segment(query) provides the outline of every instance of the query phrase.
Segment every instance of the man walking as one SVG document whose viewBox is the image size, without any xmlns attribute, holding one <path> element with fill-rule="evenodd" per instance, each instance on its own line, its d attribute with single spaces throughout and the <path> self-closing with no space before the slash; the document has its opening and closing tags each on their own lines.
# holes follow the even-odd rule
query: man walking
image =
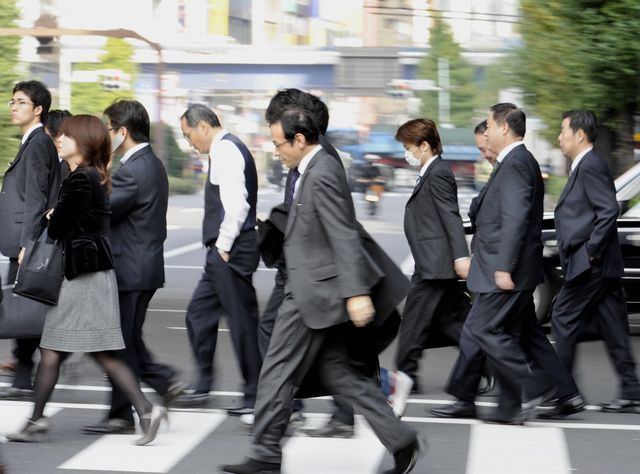
<svg viewBox="0 0 640 474">
<path fill-rule="evenodd" d="M 168 201 L 168 178 L 163 165 L 150 146 L 150 121 L 147 111 L 140 102 L 133 100 L 117 100 L 104 111 L 111 140 L 113 153 L 121 157 L 119 166 L 112 174 L 112 191 L 110 195 L 111 221 L 111 241 L 118 287 L 121 327 L 126 347 L 120 354 L 139 379 L 151 387 L 164 397 L 165 405 L 169 405 L 186 387 L 176 380 L 176 372 L 169 366 L 155 362 L 144 342 L 142 334 L 148 306 L 156 291 L 164 285 L 164 269 L 163 246 L 166 236 L 166 217 Z M 131 403 L 117 385 L 112 385 L 111 406 L 107 418 L 97 424 L 85 426 L 84 432 L 101 434 L 134 433 L 135 429 Z"/>
<path fill-rule="evenodd" d="M 39 225 L 41 219 L 46 211 L 54 206 L 57 201 L 60 181 L 60 169 L 56 147 L 43 128 L 51 103 L 51 94 L 44 83 L 37 81 L 18 82 L 14 87 L 12 99 L 8 103 L 11 113 L 11 122 L 19 128 L 22 135 L 21 146 L 15 158 L 10 164 L 4 176 L 0 198 L 0 252 L 9 258 L 8 282 L 13 283 L 25 249 Z M 14 379 L 11 387 L 0 392 L 0 398 L 30 398 L 33 394 L 32 385 L 33 355 L 39 344 L 39 338 L 17 339 L 14 351 L 17 363 Z"/>
<path fill-rule="evenodd" d="M 471 333 L 496 370 L 501 389 L 496 421 L 509 424 L 520 424 L 528 419 L 535 407 L 554 395 L 566 405 L 568 414 L 584 410 L 585 404 L 570 376 L 560 362 L 536 318 L 532 292 L 543 279 L 542 244 L 541 235 L 544 191 L 541 173 L 537 162 L 522 141 L 526 131 L 526 118 L 524 112 L 511 103 L 500 103 L 491 108 L 485 133 L 489 148 L 498 153 L 496 167 L 488 183 L 478 197 L 476 213 L 476 231 L 467 285 L 476 295 L 469 315 Z"/>
<path fill-rule="evenodd" d="M 640 387 L 630 345 L 628 330 L 628 317 L 621 283 L 624 267 L 617 229 L 617 219 L 619 212 L 613 180 L 608 166 L 593 150 L 597 125 L 595 114 L 589 111 L 575 110 L 563 114 L 559 143 L 564 156 L 572 161 L 569 179 L 560 197 L 555 210 L 555 224 L 564 280 L 553 309 L 552 328 L 556 351 L 567 370 L 572 371 L 577 340 L 583 328 L 593 321 L 604 341 L 620 381 L 619 398 L 602 405 L 602 411 L 620 413 L 640 413 Z M 571 408 L 559 401 L 550 411 L 539 416 L 561 415 Z"/>
<path fill-rule="evenodd" d="M 261 363 L 257 337 L 258 314 L 256 294 L 251 280 L 259 261 L 256 231 L 257 175 L 254 159 L 245 145 L 236 137 L 223 129 L 216 114 L 204 105 L 197 104 L 189 107 L 180 119 L 183 135 L 198 152 L 210 154 L 209 178 L 205 186 L 205 212 L 203 224 L 203 243 L 208 248 L 204 273 L 194 292 L 187 310 L 186 321 L 189 338 L 197 366 L 197 374 L 190 393 L 182 395 L 179 400 L 180 405 L 201 406 L 207 402 L 213 374 L 213 360 L 217 339 L 218 325 L 223 312 L 227 318 L 234 348 L 245 384 L 243 405 L 229 410 L 230 415 L 252 414 L 254 405 Z"/>
</svg>

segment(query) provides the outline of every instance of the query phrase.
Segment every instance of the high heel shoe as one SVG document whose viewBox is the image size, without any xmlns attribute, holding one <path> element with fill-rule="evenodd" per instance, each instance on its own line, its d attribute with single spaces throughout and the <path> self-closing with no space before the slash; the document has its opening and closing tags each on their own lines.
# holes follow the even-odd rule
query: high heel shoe
<svg viewBox="0 0 640 474">
<path fill-rule="evenodd" d="M 157 436 L 160 426 L 162 420 L 169 420 L 165 409 L 157 405 L 153 405 L 152 410 L 148 413 L 140 416 L 140 424 L 144 432 L 144 436 L 133 443 L 138 446 L 143 446 L 152 442 Z"/>
<path fill-rule="evenodd" d="M 19 442 L 34 442 L 42 435 L 46 434 L 50 428 L 50 418 L 42 417 L 35 421 L 28 420 L 27 424 L 20 432 L 8 434 L 6 437 L 8 441 Z"/>
</svg>

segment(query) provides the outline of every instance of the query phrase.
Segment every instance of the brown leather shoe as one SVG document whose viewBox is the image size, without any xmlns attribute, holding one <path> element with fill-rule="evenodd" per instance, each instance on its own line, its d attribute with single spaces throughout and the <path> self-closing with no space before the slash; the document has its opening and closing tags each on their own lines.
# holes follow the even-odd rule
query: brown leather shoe
<svg viewBox="0 0 640 474">
<path fill-rule="evenodd" d="M 0 361 L 0 371 L 11 372 L 15 372 L 17 367 L 17 360 L 13 359 L 10 359 L 6 360 Z"/>
</svg>

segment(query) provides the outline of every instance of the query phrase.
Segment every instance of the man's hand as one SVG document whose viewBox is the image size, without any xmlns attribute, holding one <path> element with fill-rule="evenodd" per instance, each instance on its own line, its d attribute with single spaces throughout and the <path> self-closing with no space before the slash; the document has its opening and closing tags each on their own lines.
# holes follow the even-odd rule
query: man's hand
<svg viewBox="0 0 640 474">
<path fill-rule="evenodd" d="M 466 257 L 464 260 L 459 260 L 454 263 L 454 268 L 456 273 L 461 279 L 466 280 L 469 272 L 471 259 Z"/>
<path fill-rule="evenodd" d="M 23 259 L 26 248 L 22 247 L 19 253 L 18 259 L 18 263 L 21 264 Z"/>
<path fill-rule="evenodd" d="M 229 253 L 221 249 L 217 249 L 219 254 L 223 260 L 224 261 L 227 263 L 229 262 L 230 257 Z"/>
<path fill-rule="evenodd" d="M 506 291 L 510 291 L 514 289 L 515 285 L 511 277 L 511 273 L 502 271 L 495 271 L 495 276 L 494 274 L 496 286 L 500 289 Z"/>
<path fill-rule="evenodd" d="M 48 210 L 45 214 L 45 218 L 48 220 L 50 220 L 50 218 L 54 211 L 54 209 L 52 209 Z"/>
<path fill-rule="evenodd" d="M 361 295 L 348 298 L 346 302 L 348 314 L 351 320 L 356 327 L 364 327 L 372 321 L 375 310 L 371 299 L 369 295 Z"/>
</svg>

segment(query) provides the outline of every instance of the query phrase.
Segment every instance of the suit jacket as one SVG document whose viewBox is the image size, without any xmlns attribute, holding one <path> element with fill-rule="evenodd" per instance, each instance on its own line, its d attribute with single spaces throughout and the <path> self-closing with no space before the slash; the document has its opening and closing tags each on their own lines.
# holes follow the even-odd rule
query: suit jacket
<svg viewBox="0 0 640 474">
<path fill-rule="evenodd" d="M 555 208 L 555 228 L 565 281 L 570 281 L 590 268 L 591 264 L 589 257 L 594 257 L 602 264 L 602 276 L 612 278 L 621 277 L 625 270 L 617 230 L 617 219 L 619 212 L 612 175 L 607 164 L 593 151 L 589 151 L 580 161 L 571 174 Z"/>
<path fill-rule="evenodd" d="M 113 260 L 108 238 L 109 234 L 109 199 L 105 188 L 100 182 L 100 175 L 94 167 L 84 166 L 73 171 L 63 183 L 60 192 L 60 198 L 48 223 L 48 234 L 52 238 L 63 242 L 65 254 L 65 278 L 70 280 L 79 275 L 113 268 Z"/>
<path fill-rule="evenodd" d="M 45 212 L 54 206 L 57 201 L 60 182 L 60 168 L 57 151 L 53 142 L 45 132 L 43 126 L 32 131 L 5 173 L 0 194 L 0 252 L 8 257 L 17 257 L 22 247 L 26 247 L 38 228 L 41 219 Z"/>
<path fill-rule="evenodd" d="M 515 285 L 514 292 L 535 288 L 544 278 L 542 252 L 543 246 L 541 238 L 543 211 L 544 187 L 538 162 L 523 144 L 513 149 L 494 170 L 487 184 L 478 196 L 475 218 L 477 228 L 475 236 L 470 269 L 467 286 L 472 292 L 479 293 L 503 292 L 495 285 L 494 274 L 497 270 L 510 272 Z"/>
<path fill-rule="evenodd" d="M 139 291 L 154 290 L 163 286 L 165 280 L 163 252 L 163 245 L 166 238 L 166 218 L 168 203 L 168 178 L 163 165 L 149 145 L 132 154 L 112 175 L 112 192 L 110 197 L 111 213 L 111 240 L 119 291 Z"/>
<path fill-rule="evenodd" d="M 415 263 L 416 272 L 423 279 L 452 279 L 457 278 L 454 268 L 454 259 L 468 257 L 468 252 L 462 220 L 460 216 L 457 199 L 457 188 L 454 176 L 449 166 L 441 157 L 437 157 L 429 166 L 425 173 L 415 187 L 405 207 L 404 228 Z"/>
<path fill-rule="evenodd" d="M 344 172 L 339 163 L 322 148 L 311 160 L 301 177 L 288 219 L 284 245 L 284 249 L 289 285 L 296 303 L 300 309 L 304 324 L 313 329 L 327 328 L 349 321 L 344 300 L 353 296 L 370 294 L 372 288 L 384 277 L 381 271 L 364 251 L 356 224 L 355 213 L 350 197 L 350 192 Z"/>
</svg>

